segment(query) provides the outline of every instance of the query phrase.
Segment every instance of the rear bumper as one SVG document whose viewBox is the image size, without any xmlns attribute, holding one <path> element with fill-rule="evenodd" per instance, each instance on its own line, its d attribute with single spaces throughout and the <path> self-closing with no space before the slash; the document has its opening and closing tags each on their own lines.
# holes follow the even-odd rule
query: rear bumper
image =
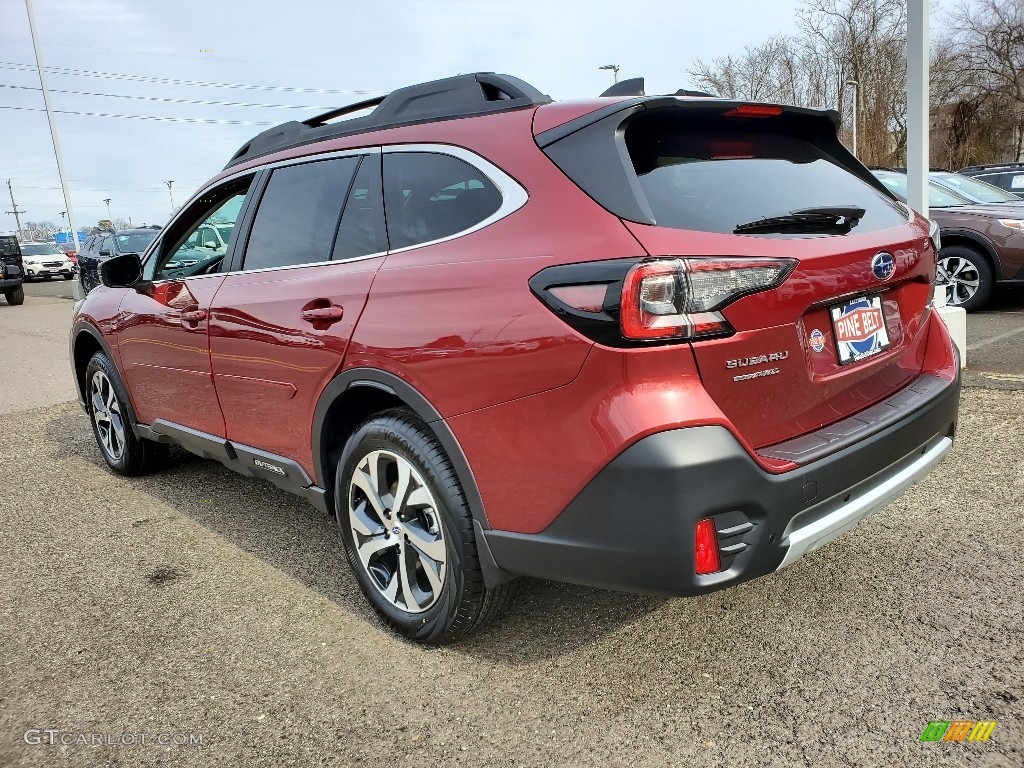
<svg viewBox="0 0 1024 768">
<path fill-rule="evenodd" d="M 950 450 L 955 432 L 960 392 L 959 378 L 936 389 L 933 376 L 926 376 L 932 395 L 897 421 L 887 422 L 855 443 L 782 474 L 767 473 L 750 456 L 726 428 L 709 426 L 665 431 L 640 440 L 610 462 L 545 530 L 535 535 L 493 530 L 485 532 L 486 544 L 497 566 L 506 572 L 622 590 L 673 595 L 693 595 L 724 588 L 775 571 L 838 536 L 875 511 L 887 505 L 933 468 Z M 694 574 L 694 534 L 696 521 L 710 517 L 716 521 L 722 570 L 712 575 Z"/>
</svg>

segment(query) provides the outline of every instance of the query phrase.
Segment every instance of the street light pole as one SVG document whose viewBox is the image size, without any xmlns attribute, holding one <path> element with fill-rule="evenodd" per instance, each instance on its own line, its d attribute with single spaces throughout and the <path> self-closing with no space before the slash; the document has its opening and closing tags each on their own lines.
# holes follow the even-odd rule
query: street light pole
<svg viewBox="0 0 1024 768">
<path fill-rule="evenodd" d="M 174 180 L 168 180 L 164 182 L 167 186 L 169 191 L 170 201 L 170 213 L 173 217 L 174 211 L 174 203 L 172 187 Z"/>
<path fill-rule="evenodd" d="M 65 223 L 66 211 L 61 211 L 60 214 L 62 218 L 61 231 L 63 233 L 65 229 Z"/>
<path fill-rule="evenodd" d="M 50 100 L 44 65 L 42 61 L 35 25 L 34 15 L 31 0 L 25 0 L 34 52 L 46 111 L 60 180 L 76 252 L 80 250 L 77 232 L 74 222 L 74 215 L 61 153 L 58 136 Z"/>
<path fill-rule="evenodd" d="M 108 221 L 109 219 L 112 223 L 112 217 L 110 209 L 110 204 L 111 198 L 105 198 L 104 201 L 106 205 L 108 213 Z"/>
<path fill-rule="evenodd" d="M 609 70 L 613 72 L 613 82 L 617 84 L 617 75 L 620 68 L 618 64 L 610 64 L 608 65 L 601 66 L 597 69 L 602 70 Z"/>
<path fill-rule="evenodd" d="M 859 85 L 857 81 L 845 81 L 843 85 L 844 91 L 846 86 L 853 85 L 853 105 L 852 128 L 852 153 L 856 158 L 857 154 L 857 134 L 858 112 L 858 97 Z"/>
</svg>

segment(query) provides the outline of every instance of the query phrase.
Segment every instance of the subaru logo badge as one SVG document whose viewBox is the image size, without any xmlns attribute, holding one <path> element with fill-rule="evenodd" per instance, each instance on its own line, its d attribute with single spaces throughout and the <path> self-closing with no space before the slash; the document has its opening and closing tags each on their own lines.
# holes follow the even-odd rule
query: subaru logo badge
<svg viewBox="0 0 1024 768">
<path fill-rule="evenodd" d="M 891 253 L 885 252 L 880 252 L 873 257 L 871 264 L 872 272 L 877 279 L 881 281 L 885 281 L 891 278 L 895 272 L 895 260 Z"/>
</svg>

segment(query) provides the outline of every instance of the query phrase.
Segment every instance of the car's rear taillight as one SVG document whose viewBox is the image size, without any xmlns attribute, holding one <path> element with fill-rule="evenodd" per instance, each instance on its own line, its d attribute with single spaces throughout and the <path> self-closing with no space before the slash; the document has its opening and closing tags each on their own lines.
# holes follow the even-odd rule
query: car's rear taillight
<svg viewBox="0 0 1024 768">
<path fill-rule="evenodd" d="M 636 340 L 681 339 L 695 339 L 732 333 L 732 329 L 718 311 L 742 296 L 776 287 L 782 283 L 797 264 L 793 259 L 715 259 L 680 258 L 651 260 L 635 264 L 626 275 L 621 294 L 620 326 L 623 337 Z"/>
<path fill-rule="evenodd" d="M 697 523 L 695 531 L 695 572 L 699 575 L 714 573 L 721 569 L 716 527 L 714 519 L 706 518 Z"/>
</svg>

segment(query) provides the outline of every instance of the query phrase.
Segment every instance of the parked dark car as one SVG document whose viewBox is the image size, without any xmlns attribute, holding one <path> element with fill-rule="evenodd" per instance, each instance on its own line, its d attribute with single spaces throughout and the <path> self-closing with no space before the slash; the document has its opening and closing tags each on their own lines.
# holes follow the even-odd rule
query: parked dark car
<svg viewBox="0 0 1024 768">
<path fill-rule="evenodd" d="M 83 289 L 87 293 L 100 284 L 97 271 L 99 263 L 113 256 L 128 254 L 142 254 L 159 232 L 159 228 L 144 227 L 108 232 L 101 232 L 88 238 L 79 255 L 78 262 Z"/>
<path fill-rule="evenodd" d="M 938 228 L 902 204 L 838 141 L 836 112 L 704 97 L 631 95 L 560 104 L 515 77 L 480 72 L 416 86 L 256 135 L 175 215 L 144 254 L 113 257 L 99 265 L 102 284 L 76 306 L 70 337 L 73 373 L 102 456 L 114 472 L 134 476 L 158 467 L 170 442 L 293 492 L 334 517 L 355 579 L 385 623 L 419 642 L 451 642 L 477 629 L 507 606 L 519 575 L 666 595 L 699 595 L 773 573 L 852 528 L 928 473 L 953 447 L 960 390 L 959 363 L 944 322 L 932 308 Z M 216 223 L 231 228 L 225 252 L 191 239 L 199 229 Z"/>
<path fill-rule="evenodd" d="M 24 294 L 23 283 L 24 269 L 22 257 L 17 237 L 13 235 L 0 235 L 0 290 L 9 305 L 20 305 L 24 303 Z"/>
<path fill-rule="evenodd" d="M 996 285 L 1024 285 L 1024 205 L 1005 203 L 983 205 L 975 204 L 959 194 L 929 181 L 929 215 L 940 227 L 942 249 L 939 254 L 937 283 L 946 285 L 948 303 L 972 311 L 979 309 L 988 301 Z M 906 200 L 907 178 L 905 173 L 889 170 L 872 171 L 885 186 L 902 199 Z"/>
<path fill-rule="evenodd" d="M 960 169 L 959 173 L 966 176 L 974 177 L 998 187 L 1019 197 L 1024 198 L 1024 163 L 1007 163 L 971 166 Z"/>
</svg>

